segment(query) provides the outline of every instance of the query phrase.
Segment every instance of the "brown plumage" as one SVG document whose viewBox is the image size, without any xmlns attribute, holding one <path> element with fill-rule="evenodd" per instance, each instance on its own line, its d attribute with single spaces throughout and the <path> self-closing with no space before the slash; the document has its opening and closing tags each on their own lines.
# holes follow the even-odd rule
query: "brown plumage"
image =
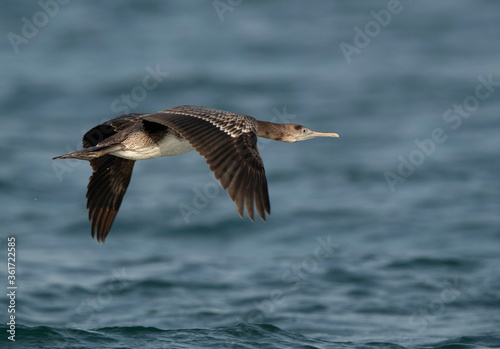
<svg viewBox="0 0 500 349">
<path fill-rule="evenodd" d="M 93 173 L 89 181 L 87 196 L 88 201 L 89 219 L 92 223 L 92 238 L 97 233 L 97 241 L 104 241 L 111 227 L 129 183 L 135 161 L 162 156 L 178 155 L 194 149 L 205 158 L 214 174 L 236 205 L 238 213 L 243 218 L 245 206 L 249 217 L 254 221 L 254 206 L 261 218 L 266 221 L 266 212 L 270 215 L 270 204 L 264 166 L 257 147 L 257 136 L 288 142 L 294 142 L 316 137 L 339 137 L 334 133 L 324 133 L 312 131 L 298 124 L 281 124 L 259 121 L 249 116 L 204 107 L 190 106 L 182 106 L 151 114 L 126 114 L 94 127 L 83 136 L 83 149 L 53 159 L 77 158 L 90 161 Z"/>
</svg>

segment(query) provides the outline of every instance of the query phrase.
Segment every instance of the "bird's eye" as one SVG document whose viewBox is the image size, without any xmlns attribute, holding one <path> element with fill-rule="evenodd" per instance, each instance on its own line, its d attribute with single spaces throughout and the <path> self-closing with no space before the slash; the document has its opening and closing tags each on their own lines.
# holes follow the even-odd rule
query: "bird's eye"
<svg viewBox="0 0 500 349">
<path fill-rule="evenodd" d="M 304 129 L 306 128 L 302 129 L 302 133 L 306 133 L 306 129 Z"/>
</svg>

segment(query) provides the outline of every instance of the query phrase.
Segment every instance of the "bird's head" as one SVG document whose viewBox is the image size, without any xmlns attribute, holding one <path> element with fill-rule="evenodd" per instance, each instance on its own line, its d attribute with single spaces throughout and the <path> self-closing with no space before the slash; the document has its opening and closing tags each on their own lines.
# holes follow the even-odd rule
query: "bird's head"
<svg viewBox="0 0 500 349">
<path fill-rule="evenodd" d="M 284 136 L 279 140 L 286 142 L 293 142 L 302 141 L 310 139 L 317 137 L 339 137 L 338 133 L 333 133 L 313 131 L 306 127 L 298 124 L 287 123 L 289 124 L 285 124 L 285 129 Z"/>
</svg>

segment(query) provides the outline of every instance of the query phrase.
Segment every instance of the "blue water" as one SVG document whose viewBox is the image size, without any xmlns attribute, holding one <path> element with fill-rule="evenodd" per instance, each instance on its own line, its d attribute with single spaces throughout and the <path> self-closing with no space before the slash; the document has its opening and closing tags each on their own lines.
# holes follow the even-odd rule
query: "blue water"
<svg viewBox="0 0 500 349">
<path fill-rule="evenodd" d="M 2 347 L 35 348 L 500 348 L 500 134 L 500 51 L 497 1 L 344 1 L 219 1 L 179 1 L 159 2 L 125 1 L 56 3 L 46 0 L 45 11 L 38 2 L 5 2 L 0 13 L 1 44 L 0 53 L 0 134 L 1 266 L 0 341 Z M 85 197 L 90 168 L 86 161 L 50 159 L 81 147 L 82 134 L 98 123 L 126 112 L 152 112 L 184 104 L 202 105 L 251 115 L 262 120 L 296 122 L 313 129 L 340 133 L 340 139 L 318 139 L 292 144 L 261 140 L 259 145 L 268 178 L 272 212 L 267 222 L 240 219 L 229 196 L 217 186 L 203 158 L 194 152 L 176 157 L 137 162 L 129 189 L 104 246 L 91 239 Z M 8 339 L 7 237 L 16 238 L 15 343 Z M 182 216 L 182 204 L 193 208 L 192 215 Z"/>
</svg>

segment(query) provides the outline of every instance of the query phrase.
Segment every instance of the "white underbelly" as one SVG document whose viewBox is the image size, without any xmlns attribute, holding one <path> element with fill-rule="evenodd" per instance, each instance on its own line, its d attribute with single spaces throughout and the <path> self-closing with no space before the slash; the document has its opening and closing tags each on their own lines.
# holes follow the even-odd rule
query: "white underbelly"
<svg viewBox="0 0 500 349">
<path fill-rule="evenodd" d="M 155 158 L 165 156 L 174 156 L 183 154 L 188 152 L 194 150 L 194 149 L 187 141 L 174 135 L 170 135 L 157 145 L 145 147 L 130 147 L 127 149 L 118 151 L 112 154 L 116 156 L 132 160 L 139 160 Z"/>
</svg>

